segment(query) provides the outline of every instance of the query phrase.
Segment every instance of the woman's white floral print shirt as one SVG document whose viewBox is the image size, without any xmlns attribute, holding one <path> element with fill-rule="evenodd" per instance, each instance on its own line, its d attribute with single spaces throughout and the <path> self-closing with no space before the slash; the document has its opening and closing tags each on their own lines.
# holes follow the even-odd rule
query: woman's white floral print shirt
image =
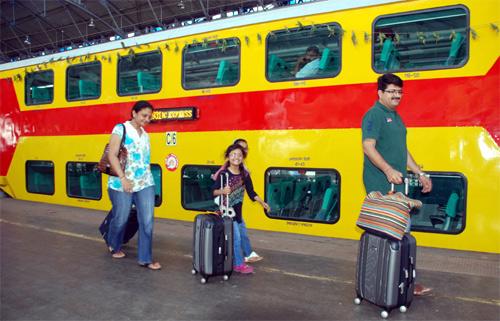
<svg viewBox="0 0 500 321">
<path fill-rule="evenodd" d="M 155 185 L 154 182 L 150 167 L 150 143 L 149 136 L 141 126 L 142 133 L 140 136 L 135 128 L 131 125 L 130 120 L 124 123 L 126 130 L 126 135 L 124 145 L 128 152 L 127 165 L 126 163 L 125 174 L 126 178 L 133 183 L 133 192 L 137 192 L 147 187 Z M 120 178 L 113 176 L 109 176 L 108 183 L 108 188 L 119 191 L 123 191 L 123 187 Z M 112 133 L 122 138 L 123 134 L 123 128 L 122 124 L 117 124 L 113 129 Z"/>
</svg>

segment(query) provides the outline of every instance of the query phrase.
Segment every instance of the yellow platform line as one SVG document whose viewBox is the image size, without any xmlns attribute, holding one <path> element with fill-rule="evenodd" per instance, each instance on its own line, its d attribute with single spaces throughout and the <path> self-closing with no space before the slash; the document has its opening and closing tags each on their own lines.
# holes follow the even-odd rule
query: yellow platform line
<svg viewBox="0 0 500 321">
<path fill-rule="evenodd" d="M 288 276 L 325 282 L 348 284 L 354 284 L 354 281 L 340 279 L 335 277 L 325 277 L 291 272 L 269 267 L 260 267 L 259 270 L 271 273 L 279 273 Z M 91 237 L 83 234 L 74 233 L 61 230 L 46 228 L 30 224 L 19 223 L 6 220 L 0 218 L 0 223 L 4 223 L 22 227 L 34 229 L 57 234 L 77 238 L 99 242 L 103 242 L 102 238 Z M 438 297 L 442 297 L 462 301 L 484 304 L 491 305 L 500 306 L 500 300 L 469 297 L 467 297 L 435 296 Z M 190 255 L 182 254 L 182 256 L 189 257 L 193 257 Z"/>
<path fill-rule="evenodd" d="M 5 223 L 17 226 L 34 229 L 43 231 L 57 234 L 67 236 L 83 239 L 94 241 L 102 242 L 104 240 L 101 238 L 92 237 L 82 234 L 74 233 L 61 230 L 46 228 L 30 224 L 29 224 L 14 222 L 6 220 L 0 218 L 0 223 Z"/>
</svg>

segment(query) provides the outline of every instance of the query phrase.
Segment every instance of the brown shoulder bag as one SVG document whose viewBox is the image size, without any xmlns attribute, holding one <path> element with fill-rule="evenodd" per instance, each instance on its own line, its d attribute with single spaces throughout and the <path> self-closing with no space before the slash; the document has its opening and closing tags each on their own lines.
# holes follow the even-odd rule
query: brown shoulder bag
<svg viewBox="0 0 500 321">
<path fill-rule="evenodd" d="M 104 174 L 112 176 L 118 176 L 116 172 L 112 168 L 109 161 L 109 143 L 106 145 L 100 161 L 97 166 L 99 171 Z M 124 129 L 119 151 L 118 156 L 120 167 L 124 173 L 127 161 L 128 152 L 124 144 L 125 139 L 126 135 L 126 129 L 124 124 L 121 124 Z"/>
</svg>

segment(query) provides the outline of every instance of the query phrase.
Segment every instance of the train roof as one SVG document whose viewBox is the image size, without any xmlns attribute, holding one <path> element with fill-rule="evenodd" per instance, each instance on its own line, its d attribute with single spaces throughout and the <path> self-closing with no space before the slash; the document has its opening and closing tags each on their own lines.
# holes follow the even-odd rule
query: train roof
<svg viewBox="0 0 500 321">
<path fill-rule="evenodd" d="M 264 11 L 251 14 L 235 16 L 191 25 L 147 34 L 113 41 L 61 52 L 18 61 L 0 64 L 0 71 L 2 71 L 45 63 L 50 61 L 54 61 L 93 54 L 155 42 L 178 38 L 186 36 L 234 28 L 242 26 L 298 17 L 343 10 L 379 5 L 404 1 L 402 0 L 359 0 L 354 2 L 349 0 L 324 0 L 300 5 L 281 7 L 274 10 Z"/>
</svg>

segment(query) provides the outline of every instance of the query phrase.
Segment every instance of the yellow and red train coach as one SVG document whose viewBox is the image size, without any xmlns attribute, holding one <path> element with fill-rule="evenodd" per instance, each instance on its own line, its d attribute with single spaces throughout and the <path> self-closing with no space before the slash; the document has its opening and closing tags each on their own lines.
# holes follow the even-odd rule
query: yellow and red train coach
<svg viewBox="0 0 500 321">
<path fill-rule="evenodd" d="M 209 191 L 212 183 L 210 176 L 222 162 L 223 149 L 235 139 L 242 137 L 249 141 L 250 151 L 247 161 L 257 191 L 271 205 L 272 211 L 266 214 L 247 201 L 244 210 L 248 226 L 259 229 L 331 237 L 357 239 L 360 233 L 355 223 L 364 195 L 362 180 L 361 117 L 376 99 L 376 78 L 384 72 L 394 72 L 403 78 L 405 97 L 399 111 L 408 128 L 408 145 L 415 159 L 433 179 L 435 189 L 428 195 L 421 194 L 415 180 L 411 178 L 410 195 L 423 201 L 424 208 L 413 215 L 412 228 L 420 245 L 436 247 L 500 253 L 500 180 L 499 17 L 497 1 L 366 1 L 353 5 L 348 1 L 325 1 L 179 28 L 42 57 L 0 65 L 0 187 L 13 198 L 105 210 L 111 207 L 106 192 L 107 179 L 94 169 L 113 126 L 128 118 L 131 105 L 138 100 L 149 100 L 155 107 L 155 121 L 147 127 L 152 143 L 152 167 L 156 183 L 156 217 L 191 221 L 197 212 L 215 207 Z M 320 52 L 316 74 L 298 78 L 293 66 L 309 46 L 316 46 Z"/>
</svg>

